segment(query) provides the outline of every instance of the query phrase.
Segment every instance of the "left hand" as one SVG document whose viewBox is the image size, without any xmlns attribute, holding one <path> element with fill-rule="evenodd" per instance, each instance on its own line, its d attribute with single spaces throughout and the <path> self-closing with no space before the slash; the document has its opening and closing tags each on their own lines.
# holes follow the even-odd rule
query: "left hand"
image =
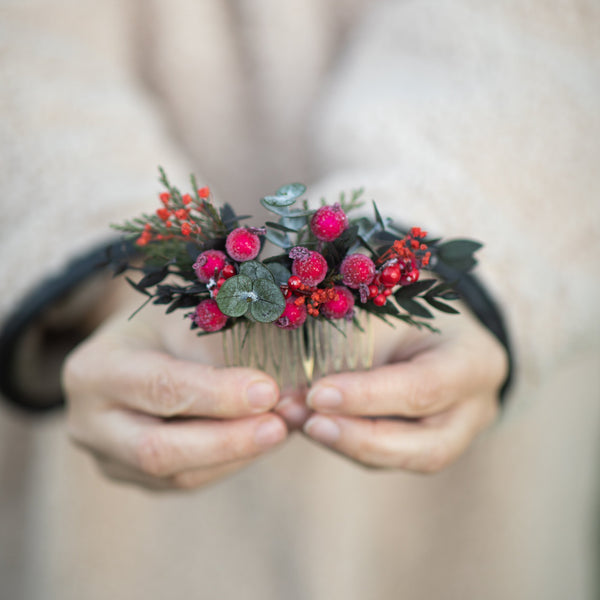
<svg viewBox="0 0 600 600">
<path fill-rule="evenodd" d="M 460 316 L 443 316 L 435 321 L 443 334 L 435 334 L 398 325 L 395 336 L 380 330 L 376 338 L 388 345 L 379 351 L 387 355 L 378 359 L 386 363 L 367 372 L 352 372 L 328 376 L 315 383 L 306 399 L 308 409 L 314 412 L 304 424 L 304 432 L 314 440 L 365 466 L 380 468 L 395 468 L 424 473 L 436 472 L 451 464 L 466 450 L 477 435 L 494 421 L 498 412 L 498 392 L 507 372 L 507 357 L 504 348 L 489 331 L 465 309 Z M 301 413 L 297 403 L 288 403 L 287 411 L 294 410 L 298 421 Z M 280 411 L 285 418 L 285 407 Z"/>
</svg>

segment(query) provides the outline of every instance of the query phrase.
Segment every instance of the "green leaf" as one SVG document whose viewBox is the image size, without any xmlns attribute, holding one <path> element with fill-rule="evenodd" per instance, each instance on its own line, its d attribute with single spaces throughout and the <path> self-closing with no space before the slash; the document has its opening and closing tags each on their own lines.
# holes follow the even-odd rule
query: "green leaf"
<svg viewBox="0 0 600 600">
<path fill-rule="evenodd" d="M 169 273 L 169 266 L 167 265 L 162 268 L 156 271 L 152 271 L 147 274 L 138 282 L 136 287 L 141 290 L 155 285 L 163 281 Z"/>
<path fill-rule="evenodd" d="M 441 243 L 438 247 L 440 253 L 449 258 L 461 258 L 472 255 L 476 251 L 482 247 L 481 243 L 471 240 L 461 239 Z"/>
<path fill-rule="evenodd" d="M 476 263 L 473 254 L 482 247 L 481 243 L 466 239 L 450 240 L 437 246 L 437 254 L 439 259 L 458 270 L 465 271 L 473 267 Z"/>
<path fill-rule="evenodd" d="M 385 224 L 376 204 L 374 200 L 373 202 L 372 202 L 375 214 L 376 221 L 382 229 L 385 229 Z"/>
<path fill-rule="evenodd" d="M 279 247 L 284 249 L 288 249 L 292 247 L 292 244 L 287 234 L 281 233 L 268 229 L 265 235 L 266 239 L 271 243 Z"/>
<path fill-rule="evenodd" d="M 237 275 L 226 280 L 220 289 L 217 298 L 217 304 L 220 310 L 229 317 L 238 317 L 243 315 L 247 312 L 253 296 L 252 291 L 253 285 L 251 279 L 244 275 Z"/>
<path fill-rule="evenodd" d="M 438 280 L 435 279 L 424 279 L 409 285 L 402 286 L 394 295 L 397 300 L 404 299 L 409 299 L 414 297 L 428 289 Z"/>
<path fill-rule="evenodd" d="M 438 310 L 445 313 L 454 314 L 459 314 L 458 310 L 447 304 L 435 299 L 431 297 L 426 297 L 425 299 L 429 305 Z"/>
<path fill-rule="evenodd" d="M 258 261 L 249 261 L 242 263 L 239 269 L 239 274 L 247 277 L 253 281 L 257 279 L 266 279 L 274 281 L 273 275 L 269 269 Z"/>
<path fill-rule="evenodd" d="M 301 196 L 305 193 L 306 188 L 303 184 L 297 183 L 292 183 L 281 187 L 277 190 L 276 194 L 263 197 L 264 202 L 268 205 L 278 207 L 290 206 Z"/>
<path fill-rule="evenodd" d="M 280 285 L 286 284 L 290 277 L 292 273 L 285 266 L 277 262 L 273 262 L 266 265 L 273 277 L 275 282 Z"/>
<path fill-rule="evenodd" d="M 250 313 L 255 320 L 264 323 L 268 323 L 274 321 L 282 314 L 286 304 L 285 299 L 278 286 L 272 280 L 262 279 L 258 279 L 253 282 L 253 291 L 258 298 L 250 304 Z M 219 292 L 218 298 L 222 292 Z"/>
<path fill-rule="evenodd" d="M 433 318 L 432 313 L 426 308 L 413 299 L 406 299 L 402 298 L 397 300 L 398 304 L 411 315 L 423 318 Z"/>
<path fill-rule="evenodd" d="M 297 233 L 298 230 L 281 224 L 269 221 L 267 221 L 266 223 L 265 221 L 265 226 L 284 232 Z"/>
<path fill-rule="evenodd" d="M 279 206 L 272 204 L 268 203 L 264 198 L 260 198 L 260 204 L 265 208 L 271 212 L 276 214 L 282 217 L 289 214 L 289 208 L 286 206 Z"/>
</svg>

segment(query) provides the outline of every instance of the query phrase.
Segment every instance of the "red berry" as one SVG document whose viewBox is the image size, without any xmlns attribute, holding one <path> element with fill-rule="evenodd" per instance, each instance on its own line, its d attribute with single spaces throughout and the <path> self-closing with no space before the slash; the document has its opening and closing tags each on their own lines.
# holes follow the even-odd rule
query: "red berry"
<svg viewBox="0 0 600 600">
<path fill-rule="evenodd" d="M 221 277 L 217 280 L 216 284 L 218 289 L 225 283 L 226 279 L 222 277 Z"/>
<path fill-rule="evenodd" d="M 223 268 L 224 268 L 227 257 L 222 251 L 216 250 L 208 250 L 201 253 L 197 258 L 193 266 L 193 268 L 199 280 L 203 283 L 207 283 L 212 279 L 216 278 Z"/>
<path fill-rule="evenodd" d="M 375 266 L 372 260 L 364 254 L 357 253 L 346 256 L 340 267 L 340 272 L 343 278 L 343 283 L 350 288 L 356 289 L 363 285 L 368 285 L 373 281 L 375 274 Z"/>
<path fill-rule="evenodd" d="M 401 277 L 401 273 L 400 268 L 396 265 L 390 266 L 384 268 L 380 275 L 380 280 L 383 285 L 387 287 L 393 287 L 397 285 Z"/>
<path fill-rule="evenodd" d="M 389 297 L 393 292 L 391 287 L 388 287 L 384 289 L 382 293 L 385 297 Z"/>
<path fill-rule="evenodd" d="M 373 298 L 379 294 L 379 287 L 376 285 L 372 284 L 368 286 L 369 295 L 368 293 L 368 298 Z"/>
<path fill-rule="evenodd" d="M 373 303 L 377 306 L 382 306 L 386 303 L 387 299 L 385 295 L 381 294 L 379 294 L 373 299 Z"/>
<path fill-rule="evenodd" d="M 259 236 L 243 227 L 239 227 L 228 234 L 226 241 L 226 248 L 227 252 L 231 258 L 239 262 L 244 262 L 256 258 L 260 251 L 260 240 Z"/>
<path fill-rule="evenodd" d="M 307 317 L 307 310 L 305 304 L 296 304 L 294 297 L 286 300 L 286 305 L 282 314 L 275 323 L 279 328 L 291 330 L 296 329 L 303 325 Z"/>
<path fill-rule="evenodd" d="M 338 300 L 330 300 L 320 305 L 321 314 L 330 319 L 337 319 L 346 317 L 353 309 L 355 302 L 353 294 L 351 293 L 349 289 L 343 286 L 335 286 L 333 289 L 338 293 Z"/>
<path fill-rule="evenodd" d="M 299 256 L 293 260 L 292 267 L 292 273 L 300 279 L 302 283 L 311 286 L 315 286 L 322 282 L 326 277 L 328 266 L 326 260 L 319 252 L 302 249 L 307 251 L 301 253 L 300 257 L 297 253 L 293 256 Z"/>
<path fill-rule="evenodd" d="M 400 285 L 408 285 L 415 282 L 419 279 L 420 272 L 417 268 L 413 268 L 402 275 L 400 279 Z"/>
<path fill-rule="evenodd" d="M 337 239 L 348 226 L 348 219 L 338 203 L 331 206 L 323 206 L 316 211 L 311 219 L 310 226 L 312 232 L 319 240 L 328 242 Z"/>
<path fill-rule="evenodd" d="M 205 299 L 197 307 L 193 316 L 193 319 L 196 324 L 205 331 L 212 332 L 218 331 L 224 327 L 227 321 L 228 317 L 222 313 L 214 299 Z"/>
<path fill-rule="evenodd" d="M 288 287 L 291 291 L 295 291 L 298 290 L 302 282 L 301 282 L 300 278 L 294 275 L 289 278 L 287 283 Z"/>
<path fill-rule="evenodd" d="M 235 275 L 236 274 L 236 270 L 234 266 L 230 264 L 226 264 L 223 268 L 221 274 L 223 278 L 227 279 Z"/>
<path fill-rule="evenodd" d="M 210 194 L 210 189 L 207 187 L 203 187 L 199 189 L 198 190 L 198 195 L 199 197 L 204 199 L 208 197 Z"/>
</svg>

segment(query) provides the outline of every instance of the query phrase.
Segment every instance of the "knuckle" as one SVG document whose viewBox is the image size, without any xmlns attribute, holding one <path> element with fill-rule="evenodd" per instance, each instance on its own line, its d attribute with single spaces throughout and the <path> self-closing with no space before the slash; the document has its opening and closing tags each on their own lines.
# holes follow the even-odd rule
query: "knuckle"
<svg viewBox="0 0 600 600">
<path fill-rule="evenodd" d="M 140 435 L 134 447 L 135 462 L 138 468 L 145 474 L 154 477 L 163 477 L 169 474 L 171 467 L 170 453 L 167 446 L 159 433 L 155 431 L 151 430 Z"/>
<path fill-rule="evenodd" d="M 425 414 L 436 406 L 443 392 L 442 386 L 438 379 L 434 378 L 420 378 L 412 384 L 406 403 L 408 410 L 412 415 L 417 415 Z"/>
<path fill-rule="evenodd" d="M 167 417 L 174 416 L 181 413 L 188 407 L 188 403 L 182 396 L 179 385 L 170 369 L 166 365 L 155 372 L 152 376 L 148 378 L 146 385 L 146 394 L 148 399 L 155 408 L 158 414 Z"/>
</svg>

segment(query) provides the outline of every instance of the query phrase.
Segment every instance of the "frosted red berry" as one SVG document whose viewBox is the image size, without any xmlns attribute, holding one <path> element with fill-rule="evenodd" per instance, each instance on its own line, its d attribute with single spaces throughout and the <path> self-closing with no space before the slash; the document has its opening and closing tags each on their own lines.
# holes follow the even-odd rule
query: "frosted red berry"
<svg viewBox="0 0 600 600">
<path fill-rule="evenodd" d="M 311 231 L 319 240 L 329 242 L 338 238 L 348 226 L 348 219 L 340 205 L 336 203 L 332 206 L 327 205 L 320 208 L 315 212 L 311 220 L 310 225 Z"/>
<path fill-rule="evenodd" d="M 290 330 L 296 329 L 303 325 L 307 317 L 307 309 L 305 303 L 297 304 L 294 298 L 291 297 L 286 300 L 286 304 L 283 313 L 274 323 L 280 328 Z"/>
<path fill-rule="evenodd" d="M 347 288 L 343 286 L 335 286 L 334 289 L 337 294 L 337 300 L 335 299 L 329 300 L 320 305 L 320 311 L 323 316 L 332 319 L 338 319 L 346 317 L 352 312 L 355 302 L 352 292 Z"/>
<path fill-rule="evenodd" d="M 368 285 L 373 281 L 375 274 L 375 265 L 370 258 L 363 254 L 357 253 L 347 256 L 340 265 L 340 273 L 343 279 L 343 283 L 350 288 L 357 289 L 362 285 Z"/>
<path fill-rule="evenodd" d="M 193 268 L 200 282 L 207 283 L 212 279 L 216 278 L 224 267 L 227 259 L 226 255 L 222 251 L 216 250 L 208 250 L 201 253 L 197 258 L 193 266 Z"/>
<path fill-rule="evenodd" d="M 302 249 L 307 251 L 299 254 L 291 252 L 290 257 L 298 256 L 293 260 L 292 267 L 292 273 L 300 279 L 302 283 L 312 287 L 317 285 L 325 279 L 328 267 L 326 260 L 319 252 Z"/>
<path fill-rule="evenodd" d="M 399 283 L 401 276 L 401 272 L 399 266 L 393 265 L 384 268 L 380 275 L 380 280 L 382 284 L 386 287 L 393 287 Z"/>
<path fill-rule="evenodd" d="M 260 251 L 260 239 L 258 235 L 241 226 L 228 234 L 226 241 L 226 250 L 230 257 L 236 261 L 241 262 L 252 260 L 257 257 Z"/>
<path fill-rule="evenodd" d="M 194 322 L 204 331 L 213 332 L 221 330 L 226 324 L 228 317 L 222 313 L 214 299 L 206 299 L 199 303 L 194 313 L 193 318 Z"/>
</svg>

